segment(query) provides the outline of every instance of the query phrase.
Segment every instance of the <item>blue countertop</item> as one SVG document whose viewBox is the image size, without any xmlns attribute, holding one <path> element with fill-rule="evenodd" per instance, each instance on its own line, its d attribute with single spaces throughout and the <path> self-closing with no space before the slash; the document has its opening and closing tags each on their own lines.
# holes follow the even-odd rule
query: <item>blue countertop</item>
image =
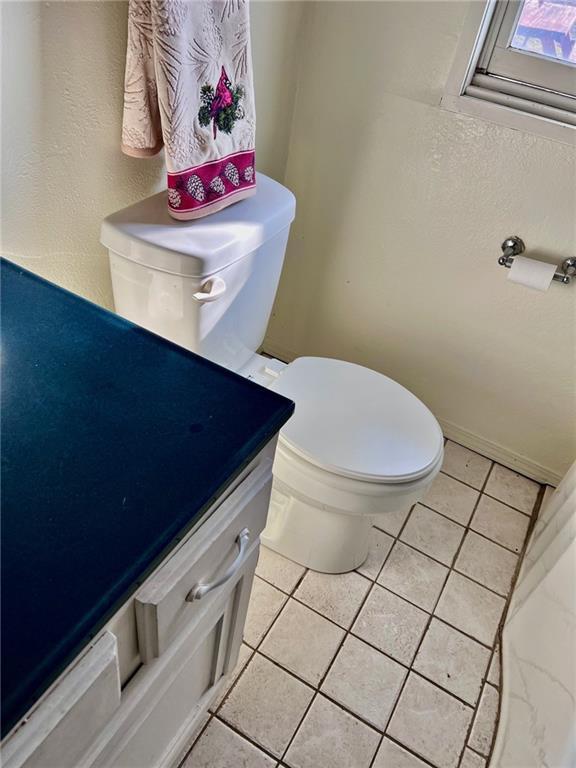
<svg viewBox="0 0 576 768">
<path fill-rule="evenodd" d="M 132 324 L 4 260 L 1 265 L 2 333 L 1 363 L 2 373 L 2 549 L 1 553 L 2 705 L 2 734 L 7 733 L 207 509 L 226 486 L 280 429 L 294 411 L 292 402 Z"/>
</svg>

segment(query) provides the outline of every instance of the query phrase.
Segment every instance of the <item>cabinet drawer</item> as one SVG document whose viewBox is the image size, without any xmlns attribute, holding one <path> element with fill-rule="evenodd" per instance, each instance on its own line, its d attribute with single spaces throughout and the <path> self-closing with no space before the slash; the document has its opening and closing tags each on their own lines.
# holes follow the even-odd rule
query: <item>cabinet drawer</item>
<svg viewBox="0 0 576 768">
<path fill-rule="evenodd" d="M 110 632 L 105 632 L 40 702 L 26 721 L 2 746 L 2 768 L 76 768 L 81 755 L 110 719 L 120 704 L 120 679 L 116 639 Z"/>
<path fill-rule="evenodd" d="M 191 539 L 182 546 L 136 593 L 135 604 L 139 651 L 143 662 L 147 663 L 162 654 L 178 634 L 198 620 L 212 599 L 219 593 L 227 579 L 232 578 L 239 569 L 265 525 L 272 481 L 272 460 L 264 458 L 224 500 Z"/>
</svg>

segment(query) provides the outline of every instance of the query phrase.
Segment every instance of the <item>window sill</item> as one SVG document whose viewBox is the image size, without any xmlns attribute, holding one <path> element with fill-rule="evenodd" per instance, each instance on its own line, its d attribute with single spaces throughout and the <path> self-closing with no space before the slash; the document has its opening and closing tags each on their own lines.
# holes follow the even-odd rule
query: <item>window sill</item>
<svg viewBox="0 0 576 768">
<path fill-rule="evenodd" d="M 446 110 L 467 115 L 485 120 L 503 126 L 574 146 L 576 145 L 576 127 L 512 108 L 483 99 L 476 98 L 466 95 L 453 95 L 446 92 L 441 100 L 441 107 Z"/>
</svg>

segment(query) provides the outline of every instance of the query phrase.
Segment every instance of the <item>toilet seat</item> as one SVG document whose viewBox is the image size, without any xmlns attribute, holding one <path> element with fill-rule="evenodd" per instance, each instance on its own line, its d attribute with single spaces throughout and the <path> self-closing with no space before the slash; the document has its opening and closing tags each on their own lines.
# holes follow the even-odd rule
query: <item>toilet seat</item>
<svg viewBox="0 0 576 768">
<path fill-rule="evenodd" d="M 380 373 L 352 363 L 327 358 L 301 357 L 285 367 L 269 388 L 296 401 L 296 412 L 280 432 L 279 442 L 295 454 L 323 470 L 353 479 L 385 484 L 410 483 L 428 475 L 437 464 L 443 450 L 443 436 L 435 417 L 417 397 L 396 382 Z"/>
</svg>

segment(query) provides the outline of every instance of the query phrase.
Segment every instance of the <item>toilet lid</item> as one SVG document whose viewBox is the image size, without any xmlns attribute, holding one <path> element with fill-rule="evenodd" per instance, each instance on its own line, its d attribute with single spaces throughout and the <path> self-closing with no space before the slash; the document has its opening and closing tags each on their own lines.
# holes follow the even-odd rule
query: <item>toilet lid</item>
<svg viewBox="0 0 576 768">
<path fill-rule="evenodd" d="M 415 480 L 427 474 L 439 459 L 443 449 L 443 436 L 438 422 L 425 405 L 408 390 L 384 375 L 359 365 L 327 358 L 302 357 L 287 366 L 270 388 L 296 402 L 295 414 L 281 429 L 280 440 L 294 452 L 320 468 L 345 476 L 375 482 L 399 483 Z"/>
</svg>

